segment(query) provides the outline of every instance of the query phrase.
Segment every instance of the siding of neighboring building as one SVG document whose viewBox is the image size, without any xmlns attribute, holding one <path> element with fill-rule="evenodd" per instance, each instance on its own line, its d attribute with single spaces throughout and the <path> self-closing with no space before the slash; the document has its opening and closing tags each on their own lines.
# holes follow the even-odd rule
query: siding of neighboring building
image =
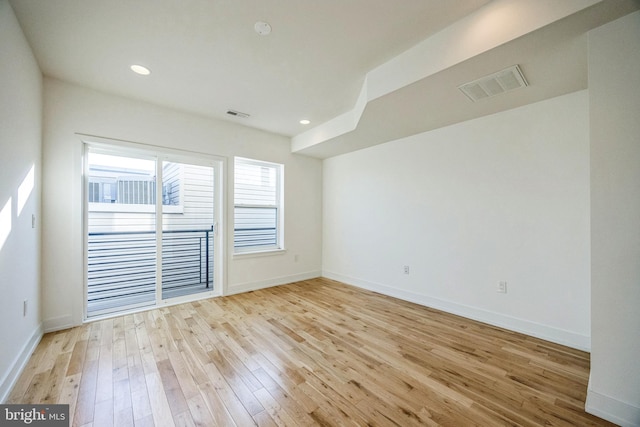
<svg viewBox="0 0 640 427">
<path fill-rule="evenodd" d="M 174 190 L 168 192 L 168 199 L 164 203 L 164 219 L 163 230 L 170 230 L 210 229 L 214 223 L 213 212 L 214 214 L 213 173 L 211 168 L 192 165 L 180 165 L 173 163 L 164 168 L 164 186 Z M 114 204 L 95 204 L 91 203 L 89 211 L 89 233 L 145 231 L 155 231 L 155 206 L 151 205 Z"/>
</svg>

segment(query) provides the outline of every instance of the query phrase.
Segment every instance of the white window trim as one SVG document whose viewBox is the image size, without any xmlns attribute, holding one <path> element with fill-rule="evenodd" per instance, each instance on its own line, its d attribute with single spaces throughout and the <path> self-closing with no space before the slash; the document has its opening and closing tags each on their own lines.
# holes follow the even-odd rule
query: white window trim
<svg viewBox="0 0 640 427">
<path fill-rule="evenodd" d="M 241 252 L 233 253 L 232 258 L 234 259 L 238 259 L 256 257 L 260 257 L 276 255 L 283 255 L 287 253 L 287 249 L 284 248 L 280 249 L 273 249 L 261 250 Z"/>
</svg>

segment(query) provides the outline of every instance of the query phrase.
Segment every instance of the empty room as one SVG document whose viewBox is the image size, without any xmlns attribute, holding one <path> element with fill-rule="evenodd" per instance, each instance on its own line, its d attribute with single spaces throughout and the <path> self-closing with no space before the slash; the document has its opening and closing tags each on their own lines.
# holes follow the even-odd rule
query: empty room
<svg viewBox="0 0 640 427">
<path fill-rule="evenodd" d="M 365 425 L 389 426 L 640 426 L 640 3 L 634 0 L 327 0 L 313 2 L 304 0 L 0 0 L 0 425 L 137 426 Z"/>
</svg>

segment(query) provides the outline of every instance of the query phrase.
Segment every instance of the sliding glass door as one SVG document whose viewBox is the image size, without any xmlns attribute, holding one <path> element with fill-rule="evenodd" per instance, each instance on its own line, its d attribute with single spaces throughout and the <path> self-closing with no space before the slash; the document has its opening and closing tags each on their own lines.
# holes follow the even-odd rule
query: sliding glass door
<svg viewBox="0 0 640 427">
<path fill-rule="evenodd" d="M 162 221 L 162 300 L 182 296 L 211 291 L 214 286 L 215 232 L 214 197 L 214 171 L 212 167 L 179 162 L 162 161 L 163 174 Z"/>
<path fill-rule="evenodd" d="M 86 314 L 88 318 L 215 294 L 216 290 L 216 259 L 220 258 L 216 221 L 222 212 L 216 188 L 220 163 L 214 160 L 206 161 L 168 154 L 101 146 L 87 145 L 85 162 L 86 282 Z"/>
</svg>

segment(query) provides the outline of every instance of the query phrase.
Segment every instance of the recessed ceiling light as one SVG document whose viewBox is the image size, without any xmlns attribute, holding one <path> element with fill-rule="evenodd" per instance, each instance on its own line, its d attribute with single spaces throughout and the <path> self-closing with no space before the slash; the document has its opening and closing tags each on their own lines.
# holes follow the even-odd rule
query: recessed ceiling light
<svg viewBox="0 0 640 427">
<path fill-rule="evenodd" d="M 310 124 L 310 120 L 306 119 L 301 119 L 299 123 L 305 125 L 306 125 Z"/>
<path fill-rule="evenodd" d="M 272 29 L 270 25 L 267 22 L 259 21 L 255 23 L 254 28 L 255 32 L 262 36 L 266 36 L 270 34 Z"/>
<path fill-rule="evenodd" d="M 146 75 L 144 76 L 151 74 L 151 71 L 147 68 L 141 65 L 140 65 L 135 64 L 130 66 L 131 70 L 136 73 L 142 75 Z"/>
</svg>

